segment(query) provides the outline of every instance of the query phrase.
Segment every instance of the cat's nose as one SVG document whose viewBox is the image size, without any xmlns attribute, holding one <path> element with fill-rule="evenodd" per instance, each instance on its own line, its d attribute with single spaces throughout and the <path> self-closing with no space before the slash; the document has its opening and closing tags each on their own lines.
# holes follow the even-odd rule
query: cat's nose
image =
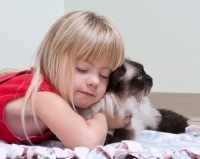
<svg viewBox="0 0 200 159">
<path fill-rule="evenodd" d="M 146 79 L 152 82 L 153 82 L 153 78 L 147 74 L 145 76 Z"/>
</svg>

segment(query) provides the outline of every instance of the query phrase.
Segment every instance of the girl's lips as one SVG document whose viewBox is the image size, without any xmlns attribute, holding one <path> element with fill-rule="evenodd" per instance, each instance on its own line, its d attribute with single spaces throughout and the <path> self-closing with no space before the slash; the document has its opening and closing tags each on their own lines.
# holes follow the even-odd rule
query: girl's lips
<svg viewBox="0 0 200 159">
<path fill-rule="evenodd" d="M 95 96 L 93 94 L 86 92 L 79 91 L 83 94 L 91 97 Z"/>
</svg>

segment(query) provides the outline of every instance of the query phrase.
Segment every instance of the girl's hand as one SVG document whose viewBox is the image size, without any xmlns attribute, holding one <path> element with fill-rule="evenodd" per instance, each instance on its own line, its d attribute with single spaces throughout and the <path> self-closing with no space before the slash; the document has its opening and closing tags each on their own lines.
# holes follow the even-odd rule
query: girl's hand
<svg viewBox="0 0 200 159">
<path fill-rule="evenodd" d="M 108 130 L 112 129 L 116 129 L 125 127 L 127 125 L 131 122 L 131 118 L 133 118 L 131 116 L 127 116 L 122 119 L 119 118 L 117 113 L 114 114 L 114 117 L 109 116 L 106 112 L 100 112 L 102 113 L 106 116 L 108 128 Z"/>
</svg>

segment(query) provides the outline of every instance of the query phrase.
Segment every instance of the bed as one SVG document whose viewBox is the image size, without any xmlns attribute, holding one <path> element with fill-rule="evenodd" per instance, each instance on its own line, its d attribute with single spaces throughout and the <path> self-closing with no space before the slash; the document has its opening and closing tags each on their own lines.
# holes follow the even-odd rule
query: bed
<svg viewBox="0 0 200 159">
<path fill-rule="evenodd" d="M 127 158 L 150 159 L 167 159 L 171 158 L 176 159 L 189 159 L 193 158 L 200 159 L 200 133 L 197 132 L 200 130 L 200 126 L 191 125 L 186 128 L 186 132 L 181 134 L 173 134 L 167 133 L 148 130 L 142 131 L 140 135 L 136 141 L 127 140 L 117 143 L 111 144 L 104 146 L 98 146 L 94 149 L 90 151 L 85 147 L 78 147 L 74 149 L 74 151 L 64 147 L 61 142 L 51 140 L 47 140 L 42 142 L 38 145 L 28 146 L 24 145 L 10 144 L 0 143 L 0 159 L 5 159 L 9 158 L 13 159 L 24 158 L 30 159 L 34 158 L 43 159 L 68 159 L 72 158 L 85 159 L 123 159 Z"/>
</svg>

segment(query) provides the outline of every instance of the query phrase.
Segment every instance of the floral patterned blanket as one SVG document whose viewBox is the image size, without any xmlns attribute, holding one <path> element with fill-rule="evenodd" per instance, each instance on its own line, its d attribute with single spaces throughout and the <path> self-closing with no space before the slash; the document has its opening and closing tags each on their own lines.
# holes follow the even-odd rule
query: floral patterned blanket
<svg viewBox="0 0 200 159">
<path fill-rule="evenodd" d="M 129 156 L 140 159 L 170 159 L 168 158 L 177 159 L 189 159 L 193 158 L 196 159 L 200 159 L 200 134 L 192 130 L 200 130 L 200 127 L 196 126 L 190 126 L 186 128 L 186 132 L 182 134 L 173 134 L 153 131 L 145 130 L 140 134 L 139 138 L 135 141 L 125 140 L 119 143 L 111 144 L 104 146 L 98 146 L 91 151 L 85 147 L 78 147 L 74 149 L 74 151 L 63 147 L 62 143 L 55 141 L 46 141 L 36 146 L 29 146 L 21 145 L 0 143 L 0 159 L 12 159 L 25 158 L 30 159 L 34 158 L 43 159 L 68 159 L 72 158 L 85 159 L 123 159 Z"/>
</svg>

